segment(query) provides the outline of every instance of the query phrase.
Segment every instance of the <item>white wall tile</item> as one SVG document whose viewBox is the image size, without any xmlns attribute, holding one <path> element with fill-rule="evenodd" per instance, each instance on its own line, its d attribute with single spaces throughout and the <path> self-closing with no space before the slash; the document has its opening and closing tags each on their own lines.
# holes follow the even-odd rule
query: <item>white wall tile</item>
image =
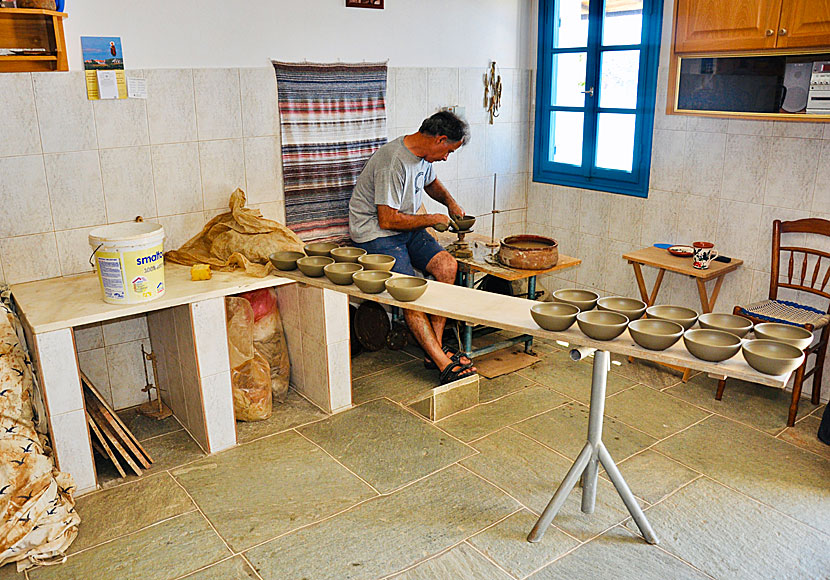
<svg viewBox="0 0 830 580">
<path fill-rule="evenodd" d="M 822 213 L 830 213 L 830 141 L 823 141 L 819 164 L 816 177 L 814 194 L 812 204 L 812 211 Z"/>
<path fill-rule="evenodd" d="M 464 68 L 459 70 L 459 104 L 465 108 L 465 113 L 468 123 L 473 124 L 483 124 L 487 122 L 489 118 L 484 105 L 484 76 L 486 72 L 486 66 L 480 69 L 474 68 Z"/>
<path fill-rule="evenodd" d="M 579 231 L 594 236 L 607 237 L 611 218 L 611 195 L 601 192 L 589 190 L 581 190 L 580 195 Z"/>
<path fill-rule="evenodd" d="M 300 308 L 298 290 L 299 284 L 286 284 L 276 288 L 278 307 L 283 325 L 299 328 L 300 322 Z"/>
<path fill-rule="evenodd" d="M 202 178 L 203 197 L 205 210 L 216 209 L 228 209 L 230 196 L 236 188 L 245 188 L 245 173 L 243 143 L 241 139 L 217 141 L 200 141 L 199 146 L 200 163 Z"/>
<path fill-rule="evenodd" d="M 692 243 L 696 241 L 705 241 L 714 242 L 717 231 L 717 219 L 720 200 L 708 197 L 685 194 L 677 194 L 675 200 L 679 217 L 675 233 L 675 239 L 680 243 Z"/>
<path fill-rule="evenodd" d="M 685 162 L 684 156 L 685 146 L 685 132 L 661 130 L 654 130 L 652 152 L 650 188 L 666 191 L 680 191 L 683 177 Z"/>
<path fill-rule="evenodd" d="M 429 68 L 427 75 L 427 109 L 426 113 L 430 115 L 445 107 L 453 106 L 458 104 L 458 86 L 459 82 L 458 69 L 454 68 Z"/>
<path fill-rule="evenodd" d="M 646 200 L 626 195 L 612 195 L 610 202 L 609 235 L 611 239 L 630 244 L 636 246 L 639 250 L 641 239 L 644 215 L 646 208 Z"/>
<path fill-rule="evenodd" d="M 82 351 L 78 351 L 78 362 L 80 369 L 87 377 L 111 406 L 113 402 L 111 390 L 105 350 L 103 347 L 90 350 Z"/>
<path fill-rule="evenodd" d="M 285 209 L 284 200 L 280 198 L 280 201 L 254 205 L 248 204 L 250 208 L 259 210 L 264 218 L 283 224 L 285 224 Z"/>
<path fill-rule="evenodd" d="M 756 135 L 761 136 L 771 136 L 773 133 L 773 121 L 734 119 L 729 119 L 727 132 L 731 134 Z"/>
<path fill-rule="evenodd" d="M 395 104 L 395 117 L 399 127 L 412 127 L 416 129 L 428 115 L 427 94 L 428 68 L 400 68 L 396 71 Z"/>
<path fill-rule="evenodd" d="M 329 376 L 330 404 L 332 411 L 342 410 L 351 406 L 352 402 L 351 391 L 351 359 L 350 344 L 347 340 L 327 345 L 327 353 Z"/>
<path fill-rule="evenodd" d="M 165 234 L 164 245 L 165 251 L 178 249 L 186 242 L 201 231 L 206 223 L 203 212 L 192 213 L 161 217 L 156 220 L 164 229 Z"/>
<path fill-rule="evenodd" d="M 0 134 L 4 136 L 0 141 L 0 157 L 6 156 L 35 154 L 41 152 L 41 143 L 38 128 L 33 86 L 31 74 L 27 73 L 4 73 L 0 78 L 0 95 L 14 95 L 14 98 L 5 99 L 3 105 L 3 113 L 0 117 Z"/>
<path fill-rule="evenodd" d="M 772 135 L 778 137 L 790 137 L 810 139 L 821 139 L 823 136 L 825 125 L 824 123 L 810 123 L 782 121 L 775 121 L 773 125 Z"/>
<path fill-rule="evenodd" d="M 513 152 L 511 148 L 511 125 L 506 123 L 498 123 L 493 125 L 485 125 L 486 141 L 486 173 L 492 175 L 492 173 L 504 174 L 510 172 L 511 162 Z"/>
<path fill-rule="evenodd" d="M 197 127 L 200 140 L 210 140 L 236 138 L 242 137 L 242 120 L 239 73 L 239 69 L 194 69 L 193 78 L 195 94 Z"/>
<path fill-rule="evenodd" d="M 195 99 L 194 94 L 193 73 L 190 69 L 180 70 L 152 69 L 146 72 L 148 94 L 146 102 L 150 142 L 154 144 L 192 141 L 197 140 Z"/>
<path fill-rule="evenodd" d="M 126 342 L 106 347 L 106 355 L 114 408 L 119 409 L 131 407 L 147 401 L 147 394 L 141 391 L 146 384 L 144 372 L 144 363 L 141 352 L 141 347 L 143 343 L 145 351 L 151 351 L 150 339 Z M 147 371 L 150 382 L 154 380 L 151 366 L 148 362 Z"/>
<path fill-rule="evenodd" d="M 249 138 L 244 139 L 244 161 L 246 177 L 246 184 L 245 189 L 249 204 L 256 204 L 272 202 L 283 199 L 282 178 L 282 162 L 280 154 L 281 148 L 279 138 L 270 136 L 265 137 Z"/>
<path fill-rule="evenodd" d="M 202 190 L 198 143 L 194 142 L 155 145 L 151 147 L 152 164 L 156 201 L 159 216 L 165 216 L 202 211 L 204 207 L 202 196 Z"/>
<path fill-rule="evenodd" d="M 43 156 L 55 229 L 60 230 L 78 228 L 107 223 L 106 207 L 103 193 L 101 172 L 98 151 L 80 151 L 66 153 L 48 154 Z"/>
<path fill-rule="evenodd" d="M 96 488 L 95 472 L 90 439 L 84 410 L 80 410 L 48 418 L 57 460 L 57 468 L 72 475 L 76 489 L 76 493 L 90 491 Z"/>
<path fill-rule="evenodd" d="M 60 264 L 61 275 L 66 276 L 95 271 L 89 261 L 93 250 L 89 243 L 89 233 L 98 226 L 93 227 L 58 231 L 55 234 L 57 248 Z"/>
<path fill-rule="evenodd" d="M 98 141 L 98 147 L 105 148 L 139 146 L 149 144 L 149 133 L 146 103 L 145 99 L 131 99 L 100 100 L 93 101 L 93 108 Z"/>
<path fill-rule="evenodd" d="M 685 145 L 683 178 L 681 191 L 706 197 L 719 197 L 721 190 L 723 177 L 724 159 L 726 136 L 722 133 L 687 132 Z"/>
<path fill-rule="evenodd" d="M 303 334 L 303 361 L 304 383 L 301 392 L 322 409 L 327 412 L 332 412 L 331 401 L 328 386 L 329 381 L 328 372 L 328 353 L 326 344 L 309 334 Z"/>
<path fill-rule="evenodd" d="M 137 315 L 135 316 L 123 317 L 102 323 L 102 328 L 105 347 L 123 343 L 144 339 L 149 337 L 146 315 Z"/>
<path fill-rule="evenodd" d="M 468 143 L 455 153 L 457 168 L 458 179 L 467 179 L 481 177 L 487 175 L 487 160 L 486 156 L 487 146 L 487 133 L 485 124 L 470 125 L 470 139 Z"/>
<path fill-rule="evenodd" d="M 731 134 L 727 136 L 721 198 L 758 204 L 763 203 L 766 174 L 769 158 L 770 139 L 764 136 L 737 134 Z"/>
<path fill-rule="evenodd" d="M 323 297 L 325 324 L 324 340 L 328 344 L 337 342 L 348 341 L 350 337 L 349 328 L 349 319 L 348 296 L 340 292 L 329 290 L 323 290 Z"/>
<path fill-rule="evenodd" d="M 150 150 L 149 146 L 100 150 L 100 159 L 104 194 L 106 202 L 108 221 L 114 223 L 133 220 L 138 216 L 151 219 L 157 215 Z"/>
<path fill-rule="evenodd" d="M 385 103 L 388 139 L 390 140 L 398 136 L 395 133 L 397 129 L 396 112 L 395 104 L 396 94 L 395 85 L 396 87 L 396 75 L 397 69 L 389 67 L 387 69 L 387 78 Z"/>
<path fill-rule="evenodd" d="M 191 314 L 198 365 L 199 375 L 203 378 L 230 370 L 227 340 L 225 302 L 222 297 L 191 303 Z"/>
<path fill-rule="evenodd" d="M 14 284 L 54 277 L 61 275 L 55 236 L 54 232 L 10 238 L 0 239 L 0 258 L 2 262 L 5 281 L 9 284 Z"/>
<path fill-rule="evenodd" d="M 719 208 L 717 231 L 714 241 L 717 249 L 721 254 L 751 263 L 754 257 L 756 241 L 759 235 L 762 206 L 755 204 L 744 203 L 725 200 L 721 200 Z"/>
<path fill-rule="evenodd" d="M 770 163 L 768 171 L 764 201 L 765 205 L 796 209 L 809 209 L 812 204 L 813 193 L 818 166 L 818 162 L 822 148 L 822 141 L 807 139 L 779 138 L 772 141 L 770 152 Z"/>
<path fill-rule="evenodd" d="M 259 68 L 243 68 L 239 70 L 242 104 L 241 102 L 243 137 L 253 137 L 279 135 L 279 119 L 276 78 L 273 66 L 269 66 Z"/>
<path fill-rule="evenodd" d="M 49 415 L 58 415 L 83 408 L 80 379 L 71 328 L 37 334 L 36 338 L 38 366 L 42 372 L 40 379 L 40 385 L 44 392 Z"/>
<path fill-rule="evenodd" d="M 304 388 L 304 372 L 302 338 L 302 333 L 299 327 L 284 325 L 284 330 L 289 357 L 290 365 L 290 384 L 300 391 Z"/>
<path fill-rule="evenodd" d="M 87 98 L 86 93 L 85 78 L 83 71 L 57 72 L 32 73 L 40 134 L 44 153 L 90 150 L 98 147 L 95 129 L 92 104 Z"/>
<path fill-rule="evenodd" d="M 0 237 L 16 236 L 51 231 L 53 227 L 43 157 L 39 155 L 0 158 L 0 197 L 3 201 L 0 213 Z"/>
<path fill-rule="evenodd" d="M 323 295 L 323 290 L 314 287 L 302 285 L 298 287 L 299 306 L 300 318 L 301 322 L 300 326 L 304 335 L 309 334 L 320 341 L 325 341 L 325 315 Z"/>
<path fill-rule="evenodd" d="M 79 353 L 85 351 L 103 348 L 104 344 L 102 328 L 101 323 L 93 323 L 93 324 L 76 327 L 73 328 L 76 349 Z"/>
<path fill-rule="evenodd" d="M 204 405 L 205 422 L 207 429 L 210 452 L 214 453 L 232 447 L 236 444 L 236 429 L 230 371 L 224 372 L 203 378 L 201 382 L 202 394 Z"/>
</svg>

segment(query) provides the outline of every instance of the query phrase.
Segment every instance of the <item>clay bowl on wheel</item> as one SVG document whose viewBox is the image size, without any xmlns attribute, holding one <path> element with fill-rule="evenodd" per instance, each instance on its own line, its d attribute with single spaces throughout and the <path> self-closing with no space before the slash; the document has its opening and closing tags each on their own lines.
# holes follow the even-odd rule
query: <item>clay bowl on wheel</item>
<svg viewBox="0 0 830 580">
<path fill-rule="evenodd" d="M 338 244 L 327 242 L 315 242 L 304 245 L 304 250 L 307 256 L 320 256 L 329 257 L 332 250 L 338 247 Z"/>
<path fill-rule="evenodd" d="M 296 263 L 302 273 L 307 276 L 312 277 L 321 277 L 324 273 L 324 267 L 335 262 L 333 258 L 321 256 L 306 256 L 308 257 L 299 258 Z"/>
<path fill-rule="evenodd" d="M 576 306 L 562 302 L 544 302 L 531 305 L 531 315 L 533 319 L 541 328 L 552 331 L 564 331 L 571 327 L 580 311 Z"/>
<path fill-rule="evenodd" d="M 338 262 L 357 263 L 357 259 L 367 253 L 366 250 L 355 247 L 339 247 L 331 250 L 331 256 Z"/>
<path fill-rule="evenodd" d="M 472 228 L 475 223 L 477 217 L 469 215 L 465 215 L 460 217 L 454 217 L 453 220 L 457 226 L 458 231 L 466 231 Z"/>
<path fill-rule="evenodd" d="M 619 336 L 625 329 L 629 321 L 625 315 L 610 311 L 589 311 L 587 312 L 580 312 L 577 316 L 577 323 L 581 331 L 587 336 L 595 340 L 611 340 Z"/>
<path fill-rule="evenodd" d="M 385 282 L 385 286 L 390 295 L 397 300 L 405 302 L 409 301 L 413 301 L 420 297 L 425 291 L 427 287 L 427 281 L 422 278 L 405 276 L 391 278 Z"/>
<path fill-rule="evenodd" d="M 753 325 L 751 321 L 746 318 L 731 314 L 715 313 L 704 313 L 698 319 L 698 323 L 701 328 L 705 329 L 722 330 L 736 335 L 742 338 L 752 329 Z"/>
<path fill-rule="evenodd" d="M 698 313 L 692 309 L 680 306 L 666 305 L 661 305 L 657 306 L 652 306 L 646 309 L 647 317 L 673 321 L 681 324 L 686 331 L 694 325 L 698 317 Z"/>
<path fill-rule="evenodd" d="M 635 343 L 642 347 L 650 350 L 661 351 L 666 349 L 675 344 L 683 334 L 684 330 L 680 324 L 675 322 L 652 318 L 647 319 L 633 320 L 629 323 L 628 329 L 631 336 Z"/>
<path fill-rule="evenodd" d="M 757 339 L 764 339 L 783 342 L 793 345 L 803 351 L 812 343 L 813 338 L 813 334 L 809 331 L 801 327 L 778 323 L 763 323 L 755 325 L 754 334 Z"/>
<path fill-rule="evenodd" d="M 743 344 L 742 353 L 749 366 L 762 373 L 777 376 L 794 371 L 803 363 L 804 357 L 802 350 L 786 342 L 762 339 L 748 340 Z"/>
<path fill-rule="evenodd" d="M 647 307 L 646 303 L 636 299 L 625 297 L 613 296 L 600 298 L 597 302 L 597 306 L 599 310 L 605 310 L 619 313 L 625 315 L 631 321 L 641 318 Z"/>
<path fill-rule="evenodd" d="M 305 256 L 302 252 L 294 251 L 273 252 L 269 257 L 270 262 L 278 269 L 282 271 L 289 271 L 297 269 L 297 260 Z"/>
<path fill-rule="evenodd" d="M 390 271 L 395 264 L 395 259 L 393 256 L 384 254 L 366 254 L 357 258 L 357 262 L 363 266 L 365 270 L 377 270 Z"/>
<path fill-rule="evenodd" d="M 734 356 L 741 349 L 741 340 L 738 336 L 722 330 L 700 329 L 686 330 L 683 336 L 686 348 L 694 357 L 711 362 L 721 362 Z"/>
<path fill-rule="evenodd" d="M 340 263 L 334 263 L 326 265 L 323 269 L 326 276 L 329 280 L 338 285 L 347 285 L 352 284 L 352 280 L 353 274 L 364 269 L 361 265 L 355 263 L 345 262 Z"/>
<path fill-rule="evenodd" d="M 582 311 L 587 311 L 593 309 L 596 305 L 600 295 L 592 291 L 577 289 L 561 289 L 553 292 L 553 297 L 555 301 L 571 304 L 578 307 Z"/>
<path fill-rule="evenodd" d="M 353 283 L 363 292 L 370 294 L 376 294 L 385 291 L 385 282 L 393 276 L 391 272 L 375 270 L 362 270 L 354 273 L 353 278 Z"/>
</svg>

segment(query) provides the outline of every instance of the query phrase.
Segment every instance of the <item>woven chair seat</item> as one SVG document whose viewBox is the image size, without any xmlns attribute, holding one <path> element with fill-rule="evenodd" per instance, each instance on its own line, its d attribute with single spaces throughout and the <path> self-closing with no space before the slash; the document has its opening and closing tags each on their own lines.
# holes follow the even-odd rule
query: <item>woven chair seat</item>
<svg viewBox="0 0 830 580">
<path fill-rule="evenodd" d="M 830 323 L 830 314 L 824 312 L 809 306 L 790 301 L 768 299 L 745 306 L 738 307 L 740 310 L 739 314 L 744 314 L 764 321 L 781 323 L 799 326 L 812 325 L 814 329 L 819 329 Z"/>
</svg>

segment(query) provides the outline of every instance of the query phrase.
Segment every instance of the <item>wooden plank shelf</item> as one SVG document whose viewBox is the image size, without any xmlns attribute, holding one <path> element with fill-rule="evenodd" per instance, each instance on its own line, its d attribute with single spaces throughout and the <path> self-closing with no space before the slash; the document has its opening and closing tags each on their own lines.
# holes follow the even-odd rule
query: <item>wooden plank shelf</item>
<svg viewBox="0 0 830 580">
<path fill-rule="evenodd" d="M 21 50 L 28 49 L 41 49 L 45 54 L 27 55 L 0 55 L 0 72 L 26 72 L 69 71 L 65 43 L 63 20 L 68 14 L 61 12 L 32 9 L 0 9 L 0 48 Z"/>
</svg>

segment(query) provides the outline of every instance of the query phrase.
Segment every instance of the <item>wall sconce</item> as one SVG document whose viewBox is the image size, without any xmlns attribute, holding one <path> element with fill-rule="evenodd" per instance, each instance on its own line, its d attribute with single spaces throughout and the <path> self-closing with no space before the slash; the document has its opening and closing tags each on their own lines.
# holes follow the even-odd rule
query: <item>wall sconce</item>
<svg viewBox="0 0 830 580">
<path fill-rule="evenodd" d="M 490 124 L 494 124 L 494 118 L 499 116 L 499 109 L 501 105 L 502 87 L 502 82 L 501 77 L 496 70 L 496 61 L 491 62 L 489 71 L 485 75 L 485 93 L 484 97 L 485 101 L 485 107 L 489 115 L 489 120 Z"/>
</svg>

